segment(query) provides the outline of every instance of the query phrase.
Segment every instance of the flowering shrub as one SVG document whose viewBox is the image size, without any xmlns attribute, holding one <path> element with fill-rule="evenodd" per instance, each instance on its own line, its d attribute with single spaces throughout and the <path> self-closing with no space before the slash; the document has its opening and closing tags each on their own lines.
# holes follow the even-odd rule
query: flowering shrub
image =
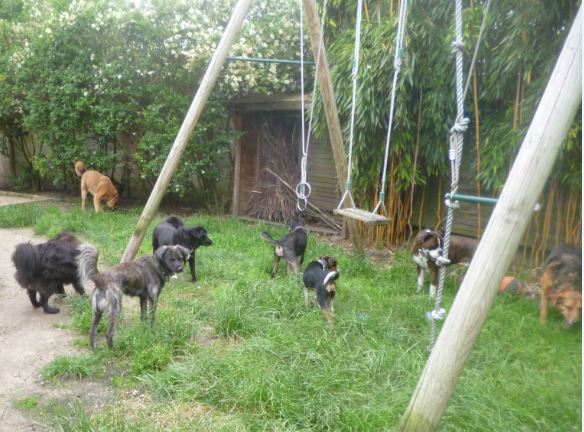
<svg viewBox="0 0 584 432">
<path fill-rule="evenodd" d="M 3 137 L 0 151 L 8 155 L 10 147 L 16 148 L 32 177 L 53 179 L 57 186 L 65 185 L 73 174 L 73 161 L 81 157 L 90 165 L 114 177 L 123 189 L 132 173 L 149 185 L 155 181 L 187 110 L 193 95 L 229 19 L 235 2 L 230 0 L 180 0 L 173 2 L 154 2 L 144 9 L 113 0 L 75 0 L 56 2 L 45 0 L 10 0 L 0 5 L 0 32 L 4 36 L 0 56 L 0 133 Z M 298 67 L 237 62 L 228 62 L 190 142 L 171 186 L 171 191 L 182 194 L 203 183 L 208 190 L 219 177 L 218 160 L 225 157 L 232 139 L 227 119 L 226 105 L 230 98 L 247 93 L 266 93 L 298 90 Z M 299 57 L 298 4 L 296 0 L 256 1 L 232 49 L 231 55 L 278 58 L 295 58 Z M 22 136 L 34 136 L 37 144 L 32 150 Z"/>
</svg>

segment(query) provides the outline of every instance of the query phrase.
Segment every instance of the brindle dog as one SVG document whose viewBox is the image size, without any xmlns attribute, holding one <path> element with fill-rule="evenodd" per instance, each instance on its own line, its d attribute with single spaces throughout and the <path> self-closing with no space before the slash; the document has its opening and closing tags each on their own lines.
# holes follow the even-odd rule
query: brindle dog
<svg viewBox="0 0 584 432">
<path fill-rule="evenodd" d="M 169 276 L 174 273 L 182 272 L 190 251 L 180 245 L 159 247 L 153 256 L 142 257 L 136 260 L 119 264 L 99 273 L 97 268 L 98 252 L 92 245 L 81 245 L 78 261 L 80 276 L 83 281 L 91 280 L 96 284 L 92 297 L 93 320 L 90 335 L 91 346 L 95 349 L 97 328 L 104 311 L 110 317 L 106 335 L 109 348 L 113 349 L 113 339 L 116 323 L 121 312 L 122 298 L 122 293 L 131 296 L 140 297 L 141 319 L 146 320 L 148 302 L 150 306 L 150 315 L 151 323 L 154 324 L 156 311 L 159 295 Z"/>
</svg>

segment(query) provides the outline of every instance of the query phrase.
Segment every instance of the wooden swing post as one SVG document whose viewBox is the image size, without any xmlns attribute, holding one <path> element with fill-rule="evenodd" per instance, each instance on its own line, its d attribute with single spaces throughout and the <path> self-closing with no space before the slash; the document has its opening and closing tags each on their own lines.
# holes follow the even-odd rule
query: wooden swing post
<svg viewBox="0 0 584 432">
<path fill-rule="evenodd" d="M 415 390 L 401 423 L 400 431 L 433 431 L 437 429 L 441 418 L 497 293 L 498 286 L 516 251 L 532 216 L 532 210 L 544 188 L 571 124 L 582 99 L 582 7 L 580 7 L 538 107 L 483 236 Z"/>
<path fill-rule="evenodd" d="M 315 1 L 313 0 L 303 0 L 305 14 L 314 57 L 318 66 L 318 79 L 326 117 L 333 157 L 337 174 L 337 180 L 340 191 L 344 190 L 344 180 L 347 175 L 347 167 L 341 129 L 331 76 L 330 70 L 327 58 L 326 50 L 323 42 L 320 52 L 320 59 L 317 59 L 319 52 L 319 47 L 321 40 L 321 25 Z M 357 250 L 362 250 L 362 239 L 357 222 L 347 218 L 347 226 L 349 230 L 349 235 L 354 248 Z"/>
<path fill-rule="evenodd" d="M 230 20 L 208 66 L 205 74 L 168 155 L 165 163 L 135 228 L 134 232 L 124 253 L 121 261 L 126 262 L 131 260 L 135 257 L 149 225 L 157 211 L 163 196 L 183 154 L 194 129 L 215 84 L 235 38 L 239 32 L 245 17 L 251 6 L 253 0 L 239 0 L 235 7 Z"/>
</svg>

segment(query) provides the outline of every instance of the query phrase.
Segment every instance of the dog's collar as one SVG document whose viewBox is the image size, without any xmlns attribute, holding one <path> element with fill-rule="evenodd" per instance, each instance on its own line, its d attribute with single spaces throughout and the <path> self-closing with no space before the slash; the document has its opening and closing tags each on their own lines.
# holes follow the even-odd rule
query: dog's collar
<svg viewBox="0 0 584 432">
<path fill-rule="evenodd" d="M 291 231 L 294 232 L 298 230 L 301 229 L 303 230 L 303 226 L 297 226 Z"/>
<path fill-rule="evenodd" d="M 320 264 L 321 264 L 322 268 L 322 270 L 326 270 L 327 268 L 327 264 L 325 260 L 320 259 L 316 261 Z"/>
</svg>

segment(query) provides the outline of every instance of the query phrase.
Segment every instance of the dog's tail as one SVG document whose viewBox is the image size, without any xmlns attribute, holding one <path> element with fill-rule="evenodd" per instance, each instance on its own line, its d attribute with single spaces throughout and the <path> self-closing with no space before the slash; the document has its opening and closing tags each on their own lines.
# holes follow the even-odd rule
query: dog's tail
<svg viewBox="0 0 584 432">
<path fill-rule="evenodd" d="M 261 231 L 263 232 L 260 232 L 260 237 L 262 240 L 272 244 L 277 244 L 278 242 L 278 241 L 273 239 L 270 234 L 265 231 Z"/>
<path fill-rule="evenodd" d="M 177 217 L 175 216 L 170 216 L 164 221 L 167 223 L 168 223 L 174 227 L 174 228 L 178 229 L 184 226 L 183 222 Z"/>
<path fill-rule="evenodd" d="M 78 160 L 77 162 L 76 160 L 74 167 L 75 167 L 75 171 L 77 175 L 77 176 L 81 177 L 87 170 L 85 165 L 83 161 L 82 160 Z"/>
<path fill-rule="evenodd" d="M 77 257 L 77 265 L 79 277 L 83 286 L 85 286 L 89 280 L 95 281 L 95 279 L 99 274 L 97 267 L 97 263 L 99 254 L 95 247 L 89 244 L 83 244 L 78 247 L 79 254 Z"/>
<path fill-rule="evenodd" d="M 338 279 L 340 275 L 338 271 L 329 271 L 325 277 L 323 283 L 323 285 L 327 285 L 331 280 L 334 281 L 335 281 Z"/>
<path fill-rule="evenodd" d="M 22 243 L 17 246 L 12 256 L 12 260 L 17 270 L 17 279 L 28 280 L 32 280 L 34 271 L 37 263 L 37 255 L 33 245 L 29 242 L 25 243 Z"/>
</svg>

